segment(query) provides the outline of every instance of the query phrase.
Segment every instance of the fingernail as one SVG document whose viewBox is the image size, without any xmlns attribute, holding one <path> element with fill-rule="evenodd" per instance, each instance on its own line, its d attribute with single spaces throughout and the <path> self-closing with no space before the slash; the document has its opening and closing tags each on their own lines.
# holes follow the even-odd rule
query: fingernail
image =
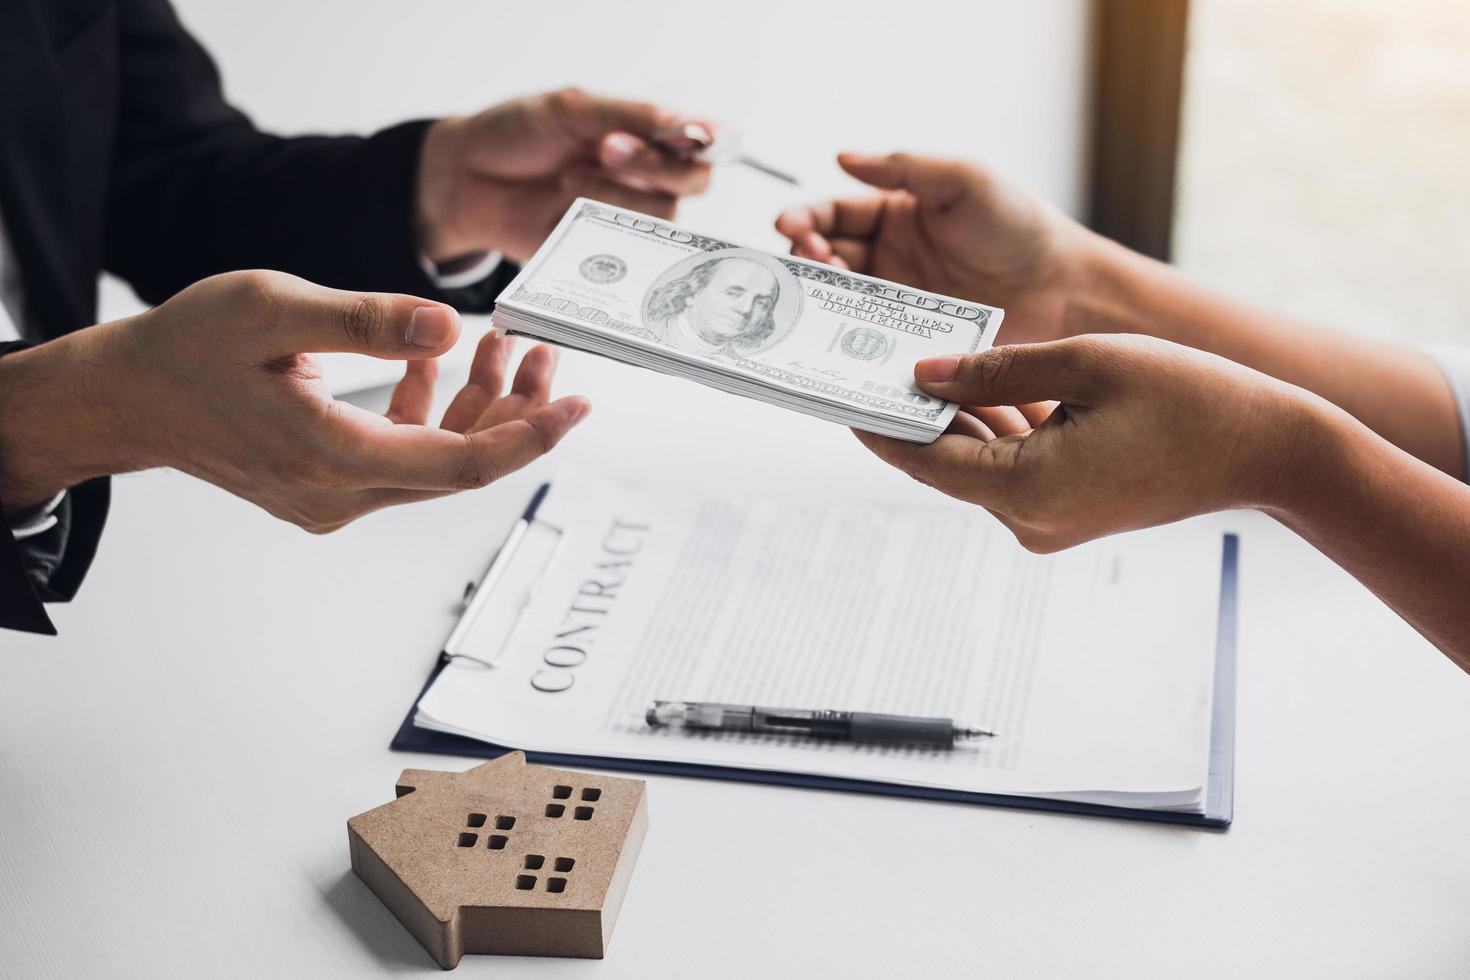
<svg viewBox="0 0 1470 980">
<path fill-rule="evenodd" d="M 956 355 L 924 359 L 915 364 L 915 377 L 917 381 L 934 382 L 946 382 L 952 380 L 957 371 L 961 361 L 961 357 Z"/>
<path fill-rule="evenodd" d="M 585 400 L 579 400 L 572 403 L 570 410 L 570 423 L 574 425 L 583 420 L 591 412 L 591 403 Z"/>
<path fill-rule="evenodd" d="M 605 138 L 603 145 L 603 160 L 607 165 L 615 167 L 623 166 L 631 162 L 637 154 L 640 148 L 639 142 L 631 135 L 620 133 L 614 133 Z"/>
<path fill-rule="evenodd" d="M 423 349 L 437 349 L 450 340 L 453 334 L 458 314 L 450 308 L 442 306 L 422 306 L 414 310 L 406 335 L 406 342 L 411 346 Z"/>
</svg>

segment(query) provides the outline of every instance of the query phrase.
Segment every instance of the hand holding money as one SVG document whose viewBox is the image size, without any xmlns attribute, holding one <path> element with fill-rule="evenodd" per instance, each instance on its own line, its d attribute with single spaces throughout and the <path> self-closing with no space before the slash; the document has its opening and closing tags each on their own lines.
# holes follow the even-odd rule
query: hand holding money
<svg viewBox="0 0 1470 980">
<path fill-rule="evenodd" d="M 492 321 L 497 329 L 639 365 L 852 427 L 909 441 L 932 442 L 949 425 L 957 406 L 916 388 L 912 372 L 914 363 L 929 356 L 973 354 L 990 346 L 1005 314 L 999 308 L 916 289 L 800 259 L 774 255 L 689 231 L 658 218 L 580 198 L 498 301 Z"/>
<path fill-rule="evenodd" d="M 1281 515 L 1305 495 L 1320 496 L 1321 478 L 1310 467 L 1315 454 L 1300 449 L 1347 415 L 1300 389 L 1217 356 L 1149 337 L 1125 335 L 1088 335 L 1039 344 L 1005 345 L 972 357 L 927 359 L 913 368 L 922 390 L 966 405 L 944 436 L 923 447 L 859 433 L 858 438 L 881 459 L 947 495 L 987 508 L 1030 551 L 1046 554 L 1113 533 L 1159 525 L 1223 509 L 1256 507 Z M 1055 412 L 1041 406 L 1054 400 L 1061 405 Z"/>
</svg>

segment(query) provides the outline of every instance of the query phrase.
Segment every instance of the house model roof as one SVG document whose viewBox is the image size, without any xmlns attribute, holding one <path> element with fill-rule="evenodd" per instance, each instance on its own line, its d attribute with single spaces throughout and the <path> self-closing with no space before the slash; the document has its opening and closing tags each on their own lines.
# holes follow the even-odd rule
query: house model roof
<svg viewBox="0 0 1470 980">
<path fill-rule="evenodd" d="M 348 820 L 352 868 L 444 969 L 453 969 L 464 953 L 603 957 L 648 824 L 644 782 L 528 765 L 522 752 L 513 752 L 462 773 L 405 769 L 397 784 L 398 799 Z"/>
</svg>

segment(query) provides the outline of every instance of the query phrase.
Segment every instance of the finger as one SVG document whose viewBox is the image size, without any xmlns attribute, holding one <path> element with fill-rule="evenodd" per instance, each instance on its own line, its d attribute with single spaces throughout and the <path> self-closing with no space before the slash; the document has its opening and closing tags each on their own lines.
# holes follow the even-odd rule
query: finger
<svg viewBox="0 0 1470 980">
<path fill-rule="evenodd" d="M 963 414 L 968 413 L 986 425 L 995 435 L 1000 437 L 1026 433 L 1032 428 L 1025 418 L 1016 408 L 1009 406 L 976 406 L 967 408 Z"/>
<path fill-rule="evenodd" d="M 670 219 L 675 215 L 677 199 L 663 192 L 634 188 L 596 172 L 575 170 L 567 173 L 562 180 L 562 187 L 569 193 L 594 199 L 609 205 L 631 209 L 656 217 Z"/>
<path fill-rule="evenodd" d="M 834 201 L 829 233 L 836 236 L 852 238 L 867 238 L 875 235 L 881 225 L 889 198 L 883 194 L 860 198 L 846 199 Z"/>
<path fill-rule="evenodd" d="M 816 232 L 807 232 L 793 241 L 791 254 L 817 262 L 828 262 L 832 259 L 833 253 L 832 246 L 828 239 Z"/>
<path fill-rule="evenodd" d="M 456 432 L 465 432 L 499 399 L 504 389 L 506 369 L 514 344 L 513 338 L 488 333 L 479 341 L 466 383 L 456 395 L 441 421 L 441 428 Z"/>
<path fill-rule="evenodd" d="M 520 468 L 549 451 L 591 410 L 585 399 L 573 396 L 540 408 L 521 419 L 467 434 L 418 426 L 396 426 L 357 430 L 341 452 L 358 486 L 393 489 L 447 491 L 482 487 Z"/>
<path fill-rule="evenodd" d="M 328 288 L 282 273 L 252 271 L 225 275 L 223 288 L 229 291 L 222 300 L 236 311 L 254 311 L 260 327 L 255 336 L 266 356 L 282 356 L 299 353 L 330 352 L 360 353 L 390 359 L 411 359 L 435 356 L 449 350 L 460 334 L 460 317 L 452 307 L 405 295 L 346 291 Z"/>
<path fill-rule="evenodd" d="M 874 234 L 880 225 L 886 200 L 881 194 L 862 198 L 828 201 L 821 204 L 789 209 L 777 217 L 776 230 L 792 240 L 813 231 L 829 236 L 865 238 Z"/>
<path fill-rule="evenodd" d="M 931 204 L 942 206 L 953 202 L 966 194 L 976 181 L 985 179 L 981 172 L 962 162 L 923 157 L 905 153 L 896 153 L 880 156 L 852 153 L 838 153 L 838 165 L 852 176 L 875 187 L 894 190 L 904 189 Z"/>
<path fill-rule="evenodd" d="M 1095 346 L 1087 337 L 1038 344 L 998 346 L 974 355 L 936 357 L 919 361 L 915 366 L 915 378 L 919 387 L 927 393 L 966 405 L 1013 405 L 1055 398 L 1067 404 L 1084 404 L 1095 395 L 1103 384 L 1106 367 L 1103 358 L 1088 356 Z"/>
<path fill-rule="evenodd" d="M 846 269 L 856 268 L 861 270 L 866 269 L 869 252 L 868 246 L 864 243 L 849 239 L 828 239 L 815 232 L 810 232 L 794 241 L 791 250 L 792 255 L 812 261 L 824 263 Z"/>
<path fill-rule="evenodd" d="M 999 440 L 988 441 L 957 433 L 946 433 L 930 444 L 919 444 L 854 430 L 859 440 L 881 459 L 921 482 L 952 496 L 985 506 L 998 506 L 1006 497 L 1017 476 L 1014 461 L 1018 454 L 1009 454 L 1011 462 L 1002 464 L 992 448 L 1003 443 Z"/>
<path fill-rule="evenodd" d="M 803 206 L 785 210 L 778 215 L 774 224 L 776 231 L 795 243 L 804 237 L 818 230 L 814 206 Z"/>
<path fill-rule="evenodd" d="M 860 270 L 864 270 L 868 267 L 869 246 L 864 242 L 853 239 L 838 238 L 830 240 L 830 245 L 835 255 L 832 264 Z"/>
<path fill-rule="evenodd" d="M 559 354 L 556 348 L 542 345 L 530 349 L 522 360 L 509 395 L 491 403 L 467 431 L 478 431 L 521 418 L 538 409 L 549 401 L 551 384 Z"/>
<path fill-rule="evenodd" d="M 1056 408 L 1058 403 L 1054 401 L 1047 401 L 1022 404 L 1016 406 L 1032 428 L 1038 427 L 1048 419 Z"/>
<path fill-rule="evenodd" d="M 626 132 L 614 132 L 603 137 L 598 148 L 598 160 L 610 171 L 638 186 L 678 197 L 702 193 L 709 187 L 711 166 L 701 161 L 682 160 L 663 152 L 641 139 Z"/>
<path fill-rule="evenodd" d="M 956 413 L 945 432 L 966 436 L 984 442 L 989 442 L 995 438 L 995 433 L 982 421 L 974 415 L 962 410 Z"/>
<path fill-rule="evenodd" d="M 550 107 L 557 118 L 575 136 L 583 140 L 594 140 L 609 132 L 623 131 L 646 137 L 680 121 L 677 116 L 647 101 L 620 99 L 591 94 L 576 88 L 569 88 L 549 95 Z"/>
<path fill-rule="evenodd" d="M 512 385 L 512 392 L 536 403 L 543 403 L 549 398 L 551 385 L 559 358 L 559 353 L 556 348 L 542 344 L 530 349 L 523 358 Z"/>
<path fill-rule="evenodd" d="M 385 417 L 394 423 L 420 425 L 426 424 L 434 393 L 434 388 L 438 375 L 438 360 L 431 358 L 407 361 L 404 378 L 395 386 Z"/>
<path fill-rule="evenodd" d="M 457 491 L 426 491 L 380 488 L 373 488 L 358 492 L 356 499 L 360 516 L 391 506 L 420 502 L 447 496 Z"/>
</svg>

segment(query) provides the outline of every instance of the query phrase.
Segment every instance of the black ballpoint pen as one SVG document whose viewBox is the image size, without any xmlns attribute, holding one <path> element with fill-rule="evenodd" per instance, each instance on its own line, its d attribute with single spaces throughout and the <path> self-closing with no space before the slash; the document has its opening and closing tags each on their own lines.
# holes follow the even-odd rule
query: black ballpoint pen
<svg viewBox="0 0 1470 980">
<path fill-rule="evenodd" d="M 694 731 L 716 731 L 795 736 L 842 741 L 929 746 L 949 749 L 960 741 L 993 736 L 994 732 L 978 728 L 958 726 L 950 719 L 848 711 L 774 708 L 733 704 L 655 700 L 649 704 L 645 716 L 648 726 L 656 728 L 682 728 Z"/>
</svg>

